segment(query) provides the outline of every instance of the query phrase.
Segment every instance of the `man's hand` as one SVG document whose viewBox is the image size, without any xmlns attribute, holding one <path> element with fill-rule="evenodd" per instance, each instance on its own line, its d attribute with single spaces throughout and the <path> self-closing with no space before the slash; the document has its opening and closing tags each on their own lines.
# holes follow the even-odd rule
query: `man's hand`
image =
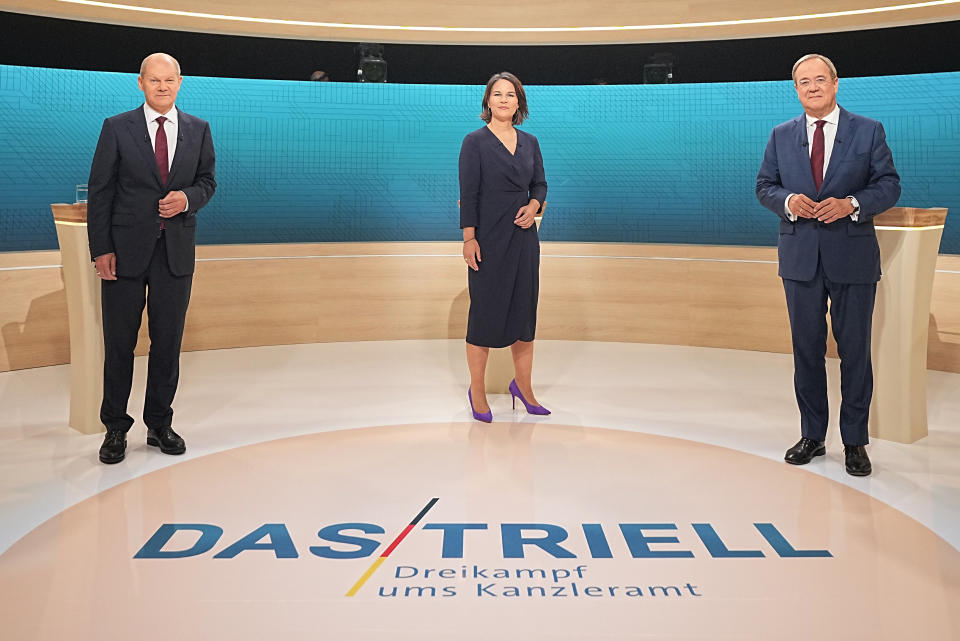
<svg viewBox="0 0 960 641">
<path fill-rule="evenodd" d="M 848 198 L 829 198 L 816 204 L 814 212 L 817 219 L 821 222 L 828 224 L 840 219 L 848 216 L 853 213 L 854 207 Z"/>
<path fill-rule="evenodd" d="M 790 212 L 799 218 L 816 218 L 816 209 L 819 204 L 803 194 L 796 194 L 789 200 L 788 205 Z"/>
<path fill-rule="evenodd" d="M 117 280 L 116 273 L 116 255 L 113 253 L 108 253 L 95 258 L 95 268 L 98 276 L 103 280 Z"/>
<path fill-rule="evenodd" d="M 170 191 L 164 198 L 159 201 L 159 215 L 163 218 L 171 218 L 185 211 L 187 204 L 187 199 L 185 195 L 182 191 Z"/>
</svg>

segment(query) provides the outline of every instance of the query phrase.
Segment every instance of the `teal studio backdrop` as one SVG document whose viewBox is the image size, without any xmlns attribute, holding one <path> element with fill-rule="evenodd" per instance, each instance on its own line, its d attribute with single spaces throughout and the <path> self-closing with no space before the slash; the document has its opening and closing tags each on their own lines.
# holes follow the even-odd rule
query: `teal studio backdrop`
<svg viewBox="0 0 960 641">
<path fill-rule="evenodd" d="M 204 244 L 448 240 L 459 238 L 457 160 L 462 137 L 483 124 L 478 118 L 483 86 L 327 83 L 192 77 L 186 76 L 177 106 L 210 121 L 217 153 L 217 194 L 200 215 L 198 238 Z M 775 245 L 778 220 L 754 199 L 755 177 L 771 127 L 801 113 L 791 81 L 621 86 L 528 86 L 531 117 L 522 127 L 540 139 L 549 186 L 548 207 L 540 237 L 553 241 Z M 76 184 L 85 182 L 103 119 L 143 103 L 133 74 L 0 66 L 0 252 L 57 248 L 50 202 L 74 202 Z M 883 121 L 902 181 L 901 206 L 951 208 L 940 251 L 960 254 L 960 73 L 840 79 L 839 99 L 846 109 Z"/>
</svg>

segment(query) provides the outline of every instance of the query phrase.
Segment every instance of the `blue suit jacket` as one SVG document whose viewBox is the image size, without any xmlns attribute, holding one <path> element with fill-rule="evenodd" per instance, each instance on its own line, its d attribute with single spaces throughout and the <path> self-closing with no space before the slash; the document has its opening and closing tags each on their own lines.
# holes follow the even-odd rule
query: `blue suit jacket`
<svg viewBox="0 0 960 641">
<path fill-rule="evenodd" d="M 815 187 L 810 162 L 805 116 L 803 115 L 775 127 L 768 142 L 756 182 L 756 194 L 761 203 L 781 218 L 778 246 L 780 277 L 793 280 L 808 281 L 814 277 L 819 258 L 827 278 L 838 283 L 876 283 L 881 275 L 879 250 L 872 218 L 896 204 L 901 192 L 899 180 L 882 126 L 879 122 L 848 112 L 841 107 L 837 132 L 830 161 L 819 193 Z M 804 194 L 816 201 L 854 196 L 860 204 L 858 223 L 847 217 L 830 224 L 803 218 L 791 223 L 784 212 L 784 201 L 791 193 Z"/>
<path fill-rule="evenodd" d="M 88 189 L 87 221 L 90 251 L 93 258 L 108 253 L 116 253 L 118 276 L 136 277 L 147 269 L 159 231 L 158 201 L 170 191 L 181 190 L 188 197 L 189 210 L 165 221 L 168 263 L 172 274 L 180 276 L 194 273 L 196 213 L 209 202 L 215 190 L 215 156 L 209 124 L 178 109 L 178 142 L 166 186 L 162 186 L 142 107 L 105 119 L 91 167 Z"/>
</svg>

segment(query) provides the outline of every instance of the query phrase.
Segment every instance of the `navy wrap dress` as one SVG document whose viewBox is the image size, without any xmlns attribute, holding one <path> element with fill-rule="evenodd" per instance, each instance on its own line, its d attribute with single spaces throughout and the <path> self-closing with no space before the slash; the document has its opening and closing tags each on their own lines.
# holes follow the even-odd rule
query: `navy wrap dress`
<svg viewBox="0 0 960 641">
<path fill-rule="evenodd" d="M 517 213 L 532 198 L 544 204 L 547 190 L 541 153 L 537 139 L 531 134 L 517 130 L 517 146 L 514 154 L 510 153 L 493 132 L 484 127 L 467 135 L 462 144 L 459 161 L 460 199 L 460 228 L 474 227 L 481 254 L 478 272 L 468 268 L 468 281 L 470 300 L 466 341 L 473 345 L 496 348 L 509 346 L 517 341 L 534 341 L 539 287 L 539 268 L 540 248 L 536 225 L 523 229 L 513 223 Z"/>
</svg>

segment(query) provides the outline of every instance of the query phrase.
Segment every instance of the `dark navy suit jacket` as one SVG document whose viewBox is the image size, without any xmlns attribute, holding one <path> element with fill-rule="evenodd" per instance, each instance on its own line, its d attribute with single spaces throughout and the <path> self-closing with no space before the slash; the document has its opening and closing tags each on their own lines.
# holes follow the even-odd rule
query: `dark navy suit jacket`
<svg viewBox="0 0 960 641">
<path fill-rule="evenodd" d="M 769 139 L 756 182 L 756 194 L 761 203 L 781 218 L 778 246 L 780 277 L 804 282 L 813 279 L 819 258 L 827 278 L 834 282 L 866 284 L 878 282 L 881 274 L 879 250 L 872 218 L 896 204 L 901 192 L 899 180 L 882 125 L 878 122 L 841 109 L 833 150 L 820 191 L 816 191 L 811 168 L 805 116 L 803 115 L 775 127 Z M 790 222 L 784 211 L 785 200 L 791 193 L 804 194 L 816 201 L 854 196 L 861 206 L 857 223 L 846 217 L 830 224 L 824 224 L 812 219 L 799 218 L 796 222 Z"/>
<path fill-rule="evenodd" d="M 215 155 L 209 123 L 178 110 L 178 135 L 176 148 L 166 186 L 162 186 L 142 107 L 105 119 L 92 163 L 88 186 L 88 202 L 87 219 L 90 250 L 92 258 L 115 252 L 117 275 L 127 277 L 139 276 L 148 268 L 159 230 L 158 202 L 170 191 L 183 191 L 188 200 L 189 210 L 165 221 L 166 246 L 170 271 L 175 277 L 194 273 L 196 214 L 211 198 L 215 190 Z"/>
</svg>

